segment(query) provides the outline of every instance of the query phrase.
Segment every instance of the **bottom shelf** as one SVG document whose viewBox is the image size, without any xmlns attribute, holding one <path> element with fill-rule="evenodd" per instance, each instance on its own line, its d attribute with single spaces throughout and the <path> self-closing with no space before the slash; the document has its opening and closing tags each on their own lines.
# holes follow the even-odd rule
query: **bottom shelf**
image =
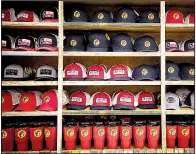
<svg viewBox="0 0 196 154">
<path fill-rule="evenodd" d="M 30 151 L 13 151 L 1 152 L 4 154 L 50 154 L 48 153 L 52 154 L 56 154 L 58 152 L 54 151 L 45 150 L 39 151 L 34 151 L 28 150 Z"/>
</svg>

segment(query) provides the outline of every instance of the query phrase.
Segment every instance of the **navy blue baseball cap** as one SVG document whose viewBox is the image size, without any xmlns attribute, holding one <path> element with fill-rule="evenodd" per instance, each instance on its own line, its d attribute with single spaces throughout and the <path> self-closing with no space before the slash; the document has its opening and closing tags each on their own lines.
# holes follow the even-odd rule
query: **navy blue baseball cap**
<svg viewBox="0 0 196 154">
<path fill-rule="evenodd" d="M 191 40 L 186 40 L 181 43 L 181 50 L 188 52 L 194 52 L 195 50 L 195 40 L 189 39 Z"/>
<path fill-rule="evenodd" d="M 74 22 L 88 22 L 89 20 L 89 16 L 87 11 L 85 10 L 87 9 L 81 8 L 76 8 L 74 9 L 73 9 L 71 13 L 71 17 L 67 19 L 69 20 L 67 21 Z"/>
<path fill-rule="evenodd" d="M 134 45 L 134 51 L 139 52 L 155 52 L 159 50 L 158 46 L 154 38 L 150 36 L 146 35 L 147 36 L 143 36 L 141 37 L 136 39 Z"/>
<path fill-rule="evenodd" d="M 173 81 L 177 80 L 181 80 L 181 78 L 179 76 L 179 68 L 177 64 L 175 62 L 171 61 L 166 61 L 166 80 L 175 80 Z"/>
<path fill-rule="evenodd" d="M 69 34 L 69 36 L 68 34 L 64 40 L 64 51 L 85 51 L 85 40 L 84 35 L 78 34 Z"/>
<path fill-rule="evenodd" d="M 124 52 L 133 51 L 133 45 L 131 37 L 127 34 L 125 33 L 120 33 L 116 35 L 112 38 L 111 42 L 111 46 L 114 52 Z"/>
<path fill-rule="evenodd" d="M 108 34 L 104 32 L 93 32 L 89 34 L 87 38 L 87 43 L 88 41 L 87 47 L 87 51 L 101 52 L 105 52 L 108 51 L 108 48 L 110 44 L 110 38 Z"/>
<path fill-rule="evenodd" d="M 103 23 L 112 23 L 113 21 L 112 15 L 107 11 L 105 10 L 98 10 L 100 11 L 96 11 L 93 15 L 92 20 L 92 22 Z"/>
<path fill-rule="evenodd" d="M 146 10 L 140 13 L 139 18 L 139 23 L 160 23 L 160 21 L 159 12 L 157 10 L 151 9 L 147 9 L 149 10 Z"/>
<path fill-rule="evenodd" d="M 155 79 L 160 80 L 161 76 L 160 78 L 160 64 L 156 64 L 158 65 L 153 65 L 153 66 L 156 70 L 157 74 L 157 78 Z"/>
<path fill-rule="evenodd" d="M 136 22 L 138 19 L 138 13 L 132 8 L 120 8 L 117 12 L 115 16 L 115 22 L 131 23 L 136 23 Z"/>
<path fill-rule="evenodd" d="M 133 71 L 133 72 L 132 76 L 134 80 L 139 80 L 137 81 L 146 80 L 152 80 L 150 81 L 156 80 L 157 76 L 157 72 L 155 68 L 151 66 L 144 64 L 141 65 L 136 67 Z"/>
<path fill-rule="evenodd" d="M 195 65 L 190 63 L 180 63 L 179 65 L 180 73 L 179 74 L 182 80 L 194 80 L 195 74 Z"/>
</svg>

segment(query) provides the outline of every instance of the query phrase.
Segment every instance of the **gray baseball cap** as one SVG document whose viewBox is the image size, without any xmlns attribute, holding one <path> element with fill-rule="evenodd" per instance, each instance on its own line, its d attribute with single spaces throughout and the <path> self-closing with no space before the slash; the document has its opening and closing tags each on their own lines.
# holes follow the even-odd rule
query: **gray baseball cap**
<svg viewBox="0 0 196 154">
<path fill-rule="evenodd" d="M 180 104 L 179 98 L 176 94 L 169 92 L 167 92 L 166 95 L 166 109 L 179 110 L 180 108 L 180 107 L 179 104 L 180 106 L 179 102 Z"/>
<path fill-rule="evenodd" d="M 184 87 L 180 87 L 182 88 L 177 89 L 176 94 L 179 98 L 180 102 L 182 108 L 191 107 L 189 105 L 185 104 L 185 101 L 191 92 L 190 90 Z"/>
<path fill-rule="evenodd" d="M 194 109 L 195 109 L 195 91 L 191 94 L 190 98 L 191 102 L 191 108 Z"/>
<path fill-rule="evenodd" d="M 56 80 L 57 78 L 57 71 L 52 66 L 44 65 L 46 66 L 42 66 L 37 69 L 36 75 L 36 79 L 35 80 L 45 81 L 52 80 Z"/>
</svg>

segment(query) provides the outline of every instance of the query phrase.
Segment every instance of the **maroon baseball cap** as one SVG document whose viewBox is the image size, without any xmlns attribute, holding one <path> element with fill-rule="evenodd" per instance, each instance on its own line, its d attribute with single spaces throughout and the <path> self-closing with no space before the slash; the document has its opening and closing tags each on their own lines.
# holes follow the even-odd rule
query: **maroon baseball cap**
<svg viewBox="0 0 196 154">
<path fill-rule="evenodd" d="M 87 80 L 106 80 L 107 78 L 106 66 L 105 66 L 102 64 L 98 65 L 96 64 L 94 65 L 89 67 L 88 70 L 87 76 Z"/>
<path fill-rule="evenodd" d="M 17 20 L 15 14 L 15 10 L 12 8 L 8 9 L 3 9 L 2 12 L 2 21 L 8 21 L 6 22 L 16 21 Z"/>
</svg>

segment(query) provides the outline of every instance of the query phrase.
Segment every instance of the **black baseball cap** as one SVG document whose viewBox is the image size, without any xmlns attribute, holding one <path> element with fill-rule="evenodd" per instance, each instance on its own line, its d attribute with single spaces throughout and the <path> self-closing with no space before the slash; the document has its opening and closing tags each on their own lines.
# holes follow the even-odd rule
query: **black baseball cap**
<svg viewBox="0 0 196 154">
<path fill-rule="evenodd" d="M 66 36 L 64 40 L 64 51 L 85 51 L 85 39 L 84 35 L 78 34 L 70 34 Z"/>
<path fill-rule="evenodd" d="M 89 20 L 89 16 L 87 11 L 85 10 L 87 9 L 81 8 L 76 8 L 72 10 L 71 13 L 71 17 L 68 18 L 68 21 L 73 22 L 88 22 Z"/>
<path fill-rule="evenodd" d="M 2 35 L 2 44 L 1 45 L 2 51 L 12 51 L 12 48 L 14 44 L 14 40 L 11 36 L 7 35 Z"/>
<path fill-rule="evenodd" d="M 108 51 L 108 48 L 110 44 L 110 38 L 108 34 L 104 32 L 93 32 L 89 34 L 87 38 L 88 43 L 87 46 L 87 51 L 101 52 L 105 52 Z"/>
<path fill-rule="evenodd" d="M 182 50 L 188 52 L 194 52 L 195 50 L 195 40 L 191 39 L 190 40 L 186 40 L 181 43 L 180 48 Z"/>
<path fill-rule="evenodd" d="M 107 11 L 105 10 L 100 10 L 96 11 L 93 15 L 92 20 L 92 22 L 103 23 L 112 23 L 113 21 L 112 15 Z"/>
<path fill-rule="evenodd" d="M 180 63 L 179 65 L 180 73 L 179 74 L 182 80 L 194 80 L 195 76 L 195 65 L 190 63 Z"/>
<path fill-rule="evenodd" d="M 111 42 L 111 46 L 114 52 L 124 52 L 133 51 L 133 45 L 131 37 L 127 34 L 125 33 L 120 33 L 116 35 L 112 38 Z"/>
<path fill-rule="evenodd" d="M 117 12 L 115 16 L 115 22 L 131 23 L 136 23 L 136 22 L 138 19 L 138 13 L 132 8 L 120 8 Z"/>
<path fill-rule="evenodd" d="M 58 22 L 58 9 L 55 7 L 48 6 L 50 7 L 46 7 L 41 10 L 40 15 L 41 22 Z"/>
<path fill-rule="evenodd" d="M 141 37 L 136 39 L 134 45 L 134 51 L 139 52 L 155 52 L 159 50 L 158 46 L 154 38 L 150 36 L 146 35 L 147 36 L 143 36 Z"/>
<path fill-rule="evenodd" d="M 36 39 L 31 36 L 18 36 L 15 40 L 15 48 L 12 50 L 17 51 L 36 51 L 35 46 L 35 41 Z"/>
<path fill-rule="evenodd" d="M 166 61 L 166 80 L 181 80 L 181 78 L 179 76 L 179 68 L 177 64 L 175 62 L 171 61 Z"/>
<path fill-rule="evenodd" d="M 178 42 L 170 39 L 165 41 L 165 46 L 166 52 L 182 52 L 182 50 L 181 50 Z"/>
<path fill-rule="evenodd" d="M 139 23 L 160 23 L 160 21 L 159 12 L 156 10 L 152 9 L 148 9 L 140 13 L 139 18 Z"/>
</svg>

